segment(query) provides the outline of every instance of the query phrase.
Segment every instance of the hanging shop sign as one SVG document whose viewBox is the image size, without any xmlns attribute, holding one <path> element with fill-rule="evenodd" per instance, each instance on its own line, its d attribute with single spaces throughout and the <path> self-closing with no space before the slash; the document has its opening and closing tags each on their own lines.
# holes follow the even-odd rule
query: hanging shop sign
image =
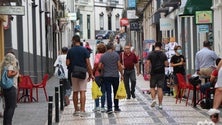
<svg viewBox="0 0 222 125">
<path fill-rule="evenodd" d="M 140 28 L 139 23 L 137 22 L 130 22 L 130 30 L 133 31 L 138 31 Z"/>
<path fill-rule="evenodd" d="M 121 18 L 120 21 L 120 26 L 125 26 L 129 25 L 129 23 L 128 18 Z"/>
<path fill-rule="evenodd" d="M 195 14 L 196 24 L 211 24 L 212 22 L 212 11 L 196 11 Z"/>
<path fill-rule="evenodd" d="M 77 19 L 77 14 L 75 13 L 68 13 L 68 19 L 74 21 Z"/>
<path fill-rule="evenodd" d="M 0 6 L 0 15 L 25 15 L 25 7 L 23 6 Z"/>
<path fill-rule="evenodd" d="M 138 17 L 136 15 L 136 10 L 127 10 L 127 18 L 130 19 L 137 19 Z"/>
<path fill-rule="evenodd" d="M 128 8 L 135 8 L 136 6 L 136 0 L 128 0 Z"/>
<path fill-rule="evenodd" d="M 204 33 L 209 32 L 209 26 L 207 25 L 198 25 L 198 32 L 200 33 Z"/>
<path fill-rule="evenodd" d="M 172 30 L 174 29 L 174 20 L 170 18 L 160 18 L 160 29 L 161 31 Z"/>
</svg>

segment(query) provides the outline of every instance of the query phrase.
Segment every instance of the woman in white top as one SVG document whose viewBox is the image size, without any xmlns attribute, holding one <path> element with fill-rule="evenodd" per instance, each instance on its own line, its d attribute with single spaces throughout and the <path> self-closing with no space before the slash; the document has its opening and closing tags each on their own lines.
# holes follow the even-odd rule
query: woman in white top
<svg viewBox="0 0 222 125">
<path fill-rule="evenodd" d="M 5 67 L 6 69 L 7 67 L 7 75 L 10 79 L 11 78 L 13 77 L 14 81 L 14 85 L 11 87 L 6 89 L 2 89 L 3 91 L 3 95 L 5 102 L 5 106 L 3 120 L 3 125 L 10 125 L 12 124 L 12 120 L 14 113 L 15 108 L 16 108 L 17 99 L 16 95 L 17 96 L 16 92 L 18 76 L 19 74 L 19 68 L 18 61 L 13 53 L 7 53 L 5 57 L 4 58 L 3 62 L 1 64 L 1 78 Z"/>
</svg>

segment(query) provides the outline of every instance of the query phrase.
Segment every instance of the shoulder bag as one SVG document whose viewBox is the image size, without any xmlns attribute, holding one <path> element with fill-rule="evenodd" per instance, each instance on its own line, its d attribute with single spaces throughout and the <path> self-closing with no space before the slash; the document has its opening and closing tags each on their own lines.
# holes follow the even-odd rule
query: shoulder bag
<svg viewBox="0 0 222 125">
<path fill-rule="evenodd" d="M 72 77 L 81 79 L 85 79 L 86 77 L 86 75 L 87 69 L 83 67 L 79 66 L 74 65 L 76 66 L 73 67 L 72 76 Z"/>
<path fill-rule="evenodd" d="M 14 81 L 13 77 L 11 78 L 7 76 L 8 70 L 8 68 L 4 67 L 4 69 L 3 73 L 1 77 L 0 86 L 4 89 L 8 89 L 12 87 L 14 83 Z"/>
</svg>

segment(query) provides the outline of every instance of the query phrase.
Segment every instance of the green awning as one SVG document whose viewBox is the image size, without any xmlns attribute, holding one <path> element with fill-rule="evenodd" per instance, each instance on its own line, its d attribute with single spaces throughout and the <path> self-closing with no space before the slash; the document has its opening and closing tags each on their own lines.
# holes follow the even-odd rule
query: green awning
<svg viewBox="0 0 222 125">
<path fill-rule="evenodd" d="M 195 15 L 195 11 L 210 10 L 211 10 L 212 2 L 212 0 L 187 0 L 186 5 L 185 3 L 184 11 L 182 15 Z"/>
</svg>

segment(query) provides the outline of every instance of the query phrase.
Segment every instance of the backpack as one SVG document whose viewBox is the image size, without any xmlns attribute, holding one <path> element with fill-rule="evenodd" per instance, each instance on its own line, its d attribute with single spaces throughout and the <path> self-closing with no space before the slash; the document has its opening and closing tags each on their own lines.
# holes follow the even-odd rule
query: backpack
<svg viewBox="0 0 222 125">
<path fill-rule="evenodd" d="M 54 75 L 58 78 L 60 79 L 64 79 L 65 77 L 65 72 L 63 68 L 61 60 L 57 61 L 60 63 L 58 64 L 57 64 Z"/>
<path fill-rule="evenodd" d="M 2 73 L 0 84 L 1 88 L 6 89 L 8 89 L 12 87 L 14 83 L 14 80 L 12 76 L 11 78 L 7 76 L 8 69 L 6 68 L 8 67 L 4 67 L 3 74 Z"/>
</svg>

